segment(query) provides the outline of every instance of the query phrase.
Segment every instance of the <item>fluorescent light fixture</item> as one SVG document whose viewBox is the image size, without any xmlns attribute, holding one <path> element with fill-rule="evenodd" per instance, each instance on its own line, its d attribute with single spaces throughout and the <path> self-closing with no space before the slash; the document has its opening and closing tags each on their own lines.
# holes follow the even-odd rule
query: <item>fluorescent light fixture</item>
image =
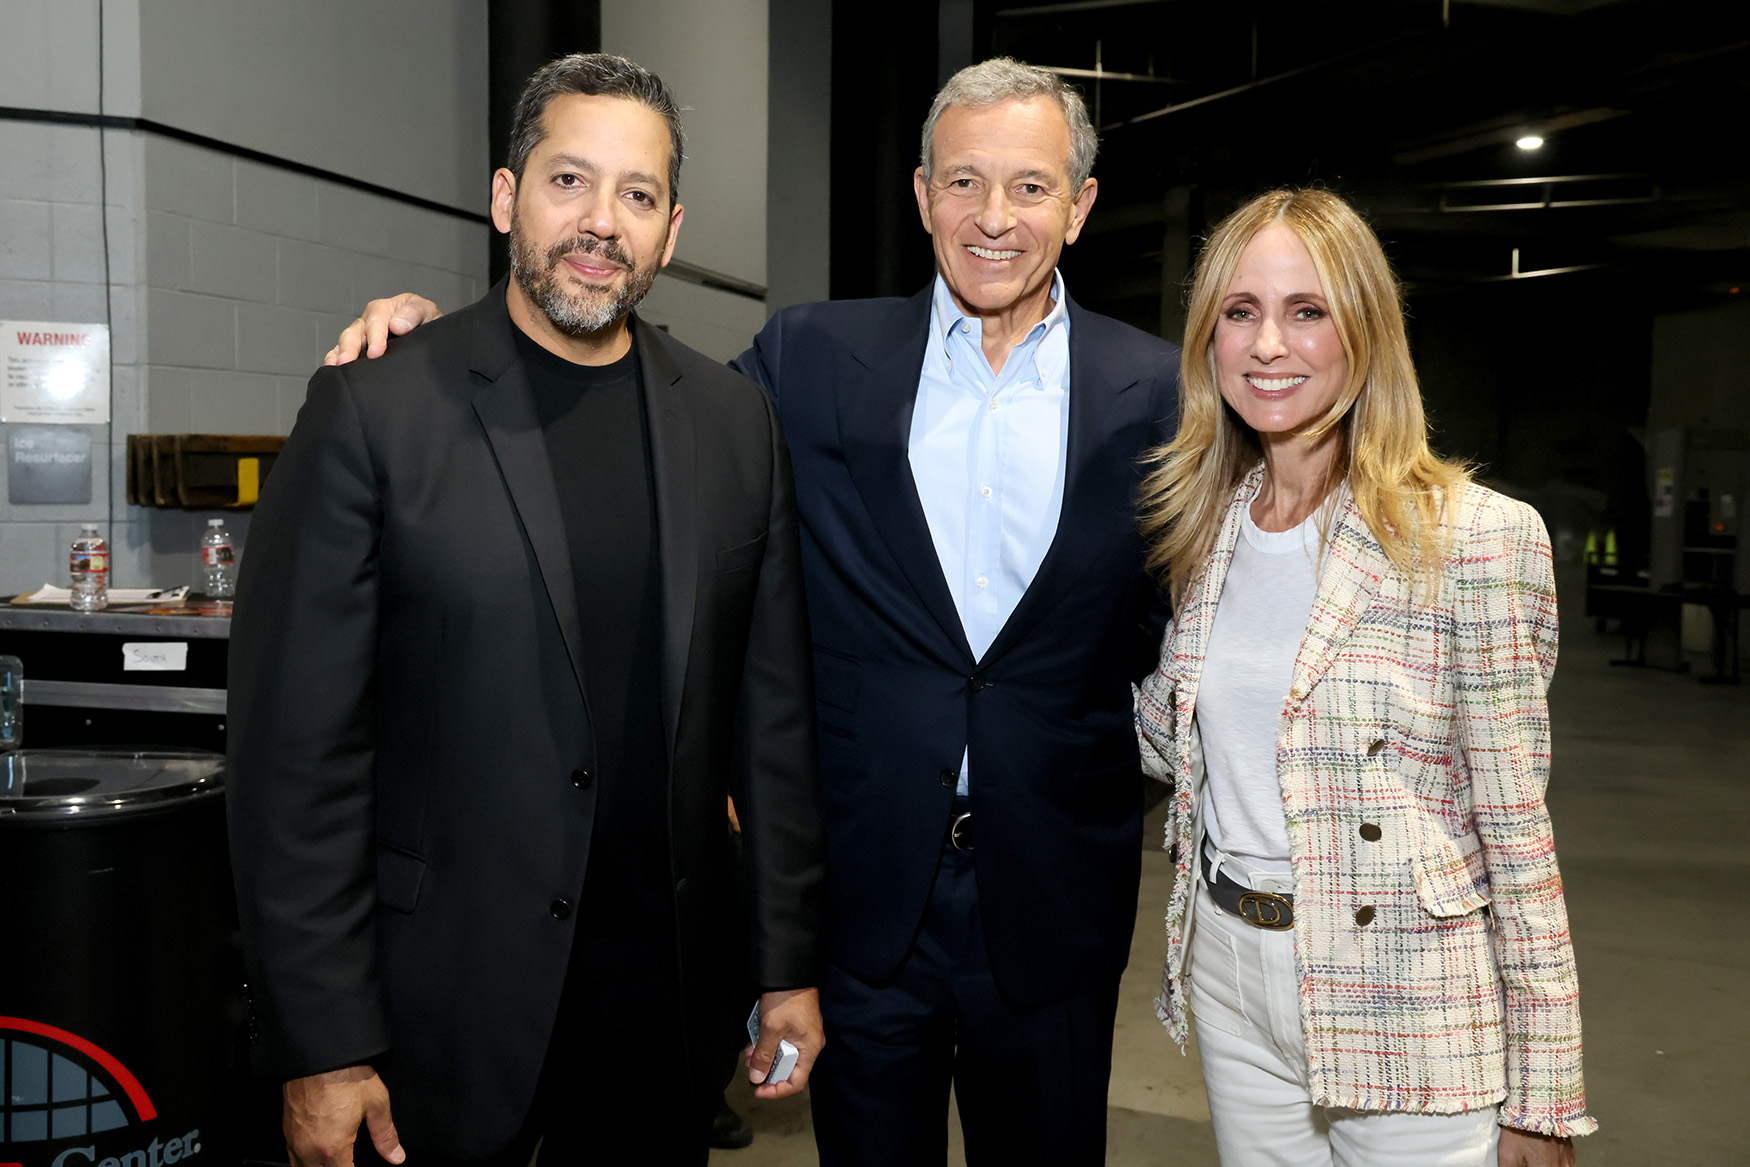
<svg viewBox="0 0 1750 1167">
<path fill-rule="evenodd" d="M 1544 140 L 1541 136 L 1533 135 L 1525 135 L 1516 140 L 1516 146 L 1522 150 L 1533 151 L 1541 148 L 1544 144 Z"/>
</svg>

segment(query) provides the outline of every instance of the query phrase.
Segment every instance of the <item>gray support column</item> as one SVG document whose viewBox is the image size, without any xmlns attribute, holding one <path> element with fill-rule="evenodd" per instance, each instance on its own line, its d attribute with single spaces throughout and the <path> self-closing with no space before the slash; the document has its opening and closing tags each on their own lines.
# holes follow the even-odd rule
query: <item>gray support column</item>
<svg viewBox="0 0 1750 1167">
<path fill-rule="evenodd" d="M 816 0 L 770 0 L 766 233 L 768 308 L 770 312 L 792 304 L 827 299 L 830 294 L 830 206 L 831 202 L 832 8 Z"/>
</svg>

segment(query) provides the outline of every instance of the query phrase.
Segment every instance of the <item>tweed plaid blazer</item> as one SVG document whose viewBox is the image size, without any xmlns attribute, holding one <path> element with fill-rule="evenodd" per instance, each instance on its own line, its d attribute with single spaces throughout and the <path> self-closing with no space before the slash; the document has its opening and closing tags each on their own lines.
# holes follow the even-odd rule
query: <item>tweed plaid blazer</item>
<svg viewBox="0 0 1750 1167">
<path fill-rule="evenodd" d="M 1471 484 L 1452 519 L 1452 543 L 1438 589 L 1418 588 L 1386 558 L 1351 500 L 1333 520 L 1315 602 L 1280 716 L 1277 763 L 1297 896 L 1293 935 L 1313 1102 L 1331 1108 L 1448 1113 L 1501 1104 L 1501 1124 L 1548 1134 L 1581 1136 L 1596 1128 L 1585 1112 L 1576 973 L 1544 792 L 1551 758 L 1546 692 L 1557 654 L 1557 614 L 1548 536 L 1535 510 Z M 1201 666 L 1241 520 L 1263 481 L 1261 463 L 1238 486 L 1205 569 L 1188 586 L 1164 641 L 1160 664 L 1136 695 L 1139 738 L 1146 771 L 1173 786 L 1165 835 L 1177 863 L 1167 919 L 1168 953 L 1157 1014 L 1183 1046 L 1187 1033 L 1183 971 L 1201 826 L 1203 764 L 1195 714 Z"/>
</svg>

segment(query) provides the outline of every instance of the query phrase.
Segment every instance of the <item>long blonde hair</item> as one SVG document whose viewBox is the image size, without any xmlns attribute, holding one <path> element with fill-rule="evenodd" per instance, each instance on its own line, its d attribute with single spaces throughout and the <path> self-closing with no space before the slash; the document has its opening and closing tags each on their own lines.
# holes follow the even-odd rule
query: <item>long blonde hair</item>
<svg viewBox="0 0 1750 1167">
<path fill-rule="evenodd" d="M 1398 285 L 1375 234 L 1346 202 L 1325 190 L 1281 190 L 1260 195 L 1222 221 L 1197 261 L 1182 354 L 1178 436 L 1146 457 L 1155 466 L 1143 482 L 1139 500 L 1140 523 L 1148 548 L 1147 566 L 1178 599 L 1211 550 L 1236 487 L 1263 454 L 1259 436 L 1225 404 L 1218 385 L 1212 341 L 1222 305 L 1242 251 L 1261 230 L 1279 222 L 1293 231 L 1310 252 L 1349 364 L 1349 381 L 1328 412 L 1306 434 L 1311 441 L 1335 432 L 1337 448 L 1326 485 L 1327 494 L 1344 480 L 1368 528 L 1393 564 L 1408 574 L 1433 577 L 1440 569 L 1446 541 L 1444 527 L 1449 498 L 1470 479 L 1465 464 L 1440 458 L 1430 449 L 1420 390 L 1409 352 Z"/>
</svg>

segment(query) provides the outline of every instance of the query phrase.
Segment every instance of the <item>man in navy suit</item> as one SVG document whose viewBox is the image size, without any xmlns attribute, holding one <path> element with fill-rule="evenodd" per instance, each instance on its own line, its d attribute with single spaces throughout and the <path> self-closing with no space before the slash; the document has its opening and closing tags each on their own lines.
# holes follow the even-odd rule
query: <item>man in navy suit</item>
<svg viewBox="0 0 1750 1167">
<path fill-rule="evenodd" d="M 925 126 L 914 192 L 937 258 L 938 278 L 912 298 L 816 303 L 780 310 L 734 365 L 772 394 L 794 460 L 814 658 L 829 879 L 829 966 L 820 1001 L 829 1037 L 812 1079 L 815 1126 L 823 1164 L 942 1164 L 950 1084 L 957 1094 L 969 1163 L 1103 1164 L 1107 1089 L 1118 987 L 1134 923 L 1142 851 L 1139 772 L 1128 685 L 1152 669 L 1165 610 L 1143 567 L 1132 507 L 1145 451 L 1174 432 L 1177 347 L 1075 305 L 1056 269 L 1062 248 L 1076 239 L 1095 200 L 1095 135 L 1080 97 L 1050 72 L 996 59 L 959 72 L 938 95 Z M 430 304 L 408 297 L 375 302 L 330 358 L 380 344 L 392 316 L 418 321 Z"/>
</svg>

